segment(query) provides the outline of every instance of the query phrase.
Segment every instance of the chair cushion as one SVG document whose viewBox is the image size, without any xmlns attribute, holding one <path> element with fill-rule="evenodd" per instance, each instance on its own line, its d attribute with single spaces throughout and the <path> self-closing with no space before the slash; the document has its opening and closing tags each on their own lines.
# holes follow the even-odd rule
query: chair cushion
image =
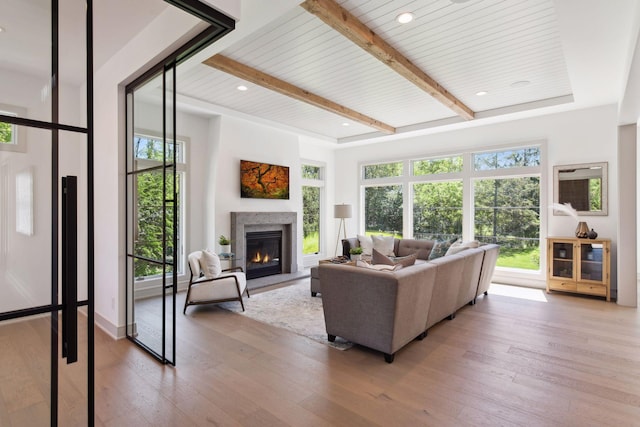
<svg viewBox="0 0 640 427">
<path fill-rule="evenodd" d="M 203 250 L 202 254 L 200 262 L 201 262 L 203 272 L 206 278 L 210 279 L 220 276 L 222 269 L 221 263 L 218 255 L 208 250 Z"/>
</svg>

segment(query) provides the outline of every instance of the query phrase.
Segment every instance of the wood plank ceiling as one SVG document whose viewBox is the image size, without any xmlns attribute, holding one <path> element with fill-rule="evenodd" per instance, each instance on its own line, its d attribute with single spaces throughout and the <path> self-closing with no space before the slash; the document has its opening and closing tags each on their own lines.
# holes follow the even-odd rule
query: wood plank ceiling
<svg viewBox="0 0 640 427">
<path fill-rule="evenodd" d="M 299 7 L 222 52 L 222 56 L 274 79 L 361 115 L 353 120 L 302 101 L 260 86 L 255 79 L 241 78 L 203 64 L 190 68 L 181 75 L 180 93 L 188 98 L 196 99 L 338 140 L 379 131 L 390 133 L 396 128 L 427 126 L 440 120 L 470 120 L 475 113 L 572 95 L 552 0 L 472 0 L 460 3 L 449 0 L 342 0 L 337 3 L 378 36 L 388 46 L 435 82 L 443 93 L 422 89 L 389 66 L 389 61 L 382 62 L 304 8 Z M 415 18 L 411 23 L 402 25 L 395 21 L 398 14 L 411 11 Z M 310 9 L 327 0 L 307 0 L 306 7 Z M 250 89 L 241 93 L 235 88 L 243 84 Z"/>
</svg>

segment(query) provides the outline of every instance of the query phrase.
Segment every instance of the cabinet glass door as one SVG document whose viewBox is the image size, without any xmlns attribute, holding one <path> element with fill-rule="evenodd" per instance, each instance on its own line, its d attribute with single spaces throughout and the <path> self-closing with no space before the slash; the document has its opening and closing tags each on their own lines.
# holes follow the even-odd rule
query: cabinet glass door
<svg viewBox="0 0 640 427">
<path fill-rule="evenodd" d="M 580 243 L 580 269 L 579 280 L 584 281 L 588 281 L 603 282 L 603 257 L 604 245 L 600 243 Z"/>
<path fill-rule="evenodd" d="M 552 265 L 552 276 L 559 278 L 567 278 L 572 279 L 574 276 L 574 271 L 575 265 L 574 260 L 573 243 L 569 242 L 553 242 L 552 247 L 553 258 Z"/>
</svg>

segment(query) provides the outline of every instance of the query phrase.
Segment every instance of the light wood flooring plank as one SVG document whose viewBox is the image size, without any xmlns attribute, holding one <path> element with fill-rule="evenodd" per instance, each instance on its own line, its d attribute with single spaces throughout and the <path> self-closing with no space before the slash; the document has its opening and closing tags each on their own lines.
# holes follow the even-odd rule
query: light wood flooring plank
<svg viewBox="0 0 640 427">
<path fill-rule="evenodd" d="M 454 320 L 435 324 L 424 341 L 414 341 L 398 352 L 393 364 L 385 363 L 381 353 L 358 346 L 342 352 L 285 330 L 255 321 L 215 305 L 189 308 L 186 316 L 177 313 L 177 367 L 163 366 L 128 340 L 114 341 L 96 328 L 96 425 L 101 426 L 332 426 L 406 426 L 637 426 L 640 418 L 640 316 L 637 309 L 631 309 L 597 299 L 557 294 L 544 294 L 544 302 L 491 294 L 478 299 L 478 304 L 461 309 Z M 25 425 L 33 415 L 48 415 L 48 318 L 0 325 L 0 425 Z M 62 405 L 69 412 L 68 425 L 80 425 L 82 418 L 83 381 L 80 365 L 65 368 L 61 377 Z M 44 348 L 35 344 L 44 339 Z"/>
</svg>

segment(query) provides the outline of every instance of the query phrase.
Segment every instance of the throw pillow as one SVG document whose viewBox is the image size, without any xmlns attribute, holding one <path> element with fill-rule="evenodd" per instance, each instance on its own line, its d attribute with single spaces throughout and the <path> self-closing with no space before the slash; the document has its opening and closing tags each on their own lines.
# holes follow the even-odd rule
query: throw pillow
<svg viewBox="0 0 640 427">
<path fill-rule="evenodd" d="M 413 254 L 404 257 L 396 258 L 393 260 L 395 264 L 398 264 L 404 266 L 402 267 L 406 267 L 414 265 L 417 259 L 417 254 Z"/>
<path fill-rule="evenodd" d="M 429 260 L 431 260 L 444 256 L 447 252 L 449 248 L 458 238 L 454 238 L 446 241 L 437 241 L 432 250 L 429 256 Z"/>
<path fill-rule="evenodd" d="M 458 253 L 471 248 L 478 248 L 479 246 L 479 241 L 476 240 L 464 243 L 460 240 L 458 240 L 452 244 L 447 251 L 445 255 L 450 255 Z"/>
<path fill-rule="evenodd" d="M 220 260 L 218 255 L 208 250 L 202 251 L 201 262 L 203 272 L 206 278 L 210 279 L 218 277 L 222 273 L 222 269 Z"/>
<path fill-rule="evenodd" d="M 395 262 L 387 256 L 378 251 L 375 247 L 372 252 L 372 256 L 371 263 L 374 264 L 378 264 L 391 265 L 391 266 L 395 265 Z"/>
<path fill-rule="evenodd" d="M 363 260 L 360 260 L 356 261 L 356 266 L 359 267 L 375 270 L 380 271 L 395 271 L 402 268 L 403 267 L 399 264 L 395 265 L 392 266 L 384 264 L 380 264 L 374 265 L 367 262 Z"/>
<path fill-rule="evenodd" d="M 363 255 L 372 255 L 373 243 L 372 239 L 370 236 L 362 235 L 357 235 L 360 247 L 362 247 L 363 251 Z"/>
<path fill-rule="evenodd" d="M 374 248 L 372 257 L 371 264 L 378 265 L 388 265 L 392 266 L 399 265 L 406 267 L 414 265 L 417 259 L 417 254 L 413 254 L 408 256 L 391 258 L 386 256 L 382 254 Z"/>
<path fill-rule="evenodd" d="M 394 256 L 394 236 L 384 236 L 380 235 L 378 236 L 372 236 L 373 248 L 377 250 L 382 254 L 386 256 Z"/>
</svg>

